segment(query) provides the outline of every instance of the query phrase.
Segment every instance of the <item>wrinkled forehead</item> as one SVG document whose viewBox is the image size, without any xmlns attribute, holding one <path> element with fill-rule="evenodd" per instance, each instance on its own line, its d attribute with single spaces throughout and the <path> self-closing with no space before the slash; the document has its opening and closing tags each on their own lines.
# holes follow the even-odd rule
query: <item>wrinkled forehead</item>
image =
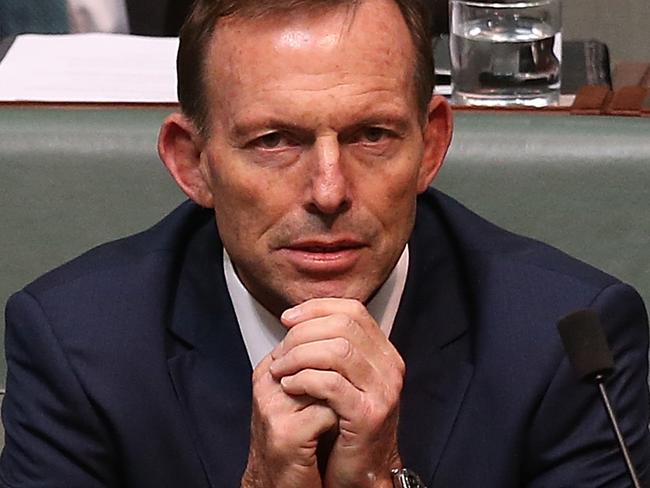
<svg viewBox="0 0 650 488">
<path fill-rule="evenodd" d="M 289 27 L 307 23 L 318 23 L 320 19 L 324 19 L 334 17 L 340 20 L 342 31 L 349 29 L 352 25 L 360 5 L 368 2 L 379 1 L 383 3 L 384 0 L 332 0 L 325 2 L 325 1 L 301 4 L 298 9 L 289 9 L 274 3 L 273 7 L 264 8 L 261 2 L 259 7 L 245 9 L 218 19 L 212 37 L 212 46 L 218 45 L 224 42 L 224 33 L 226 34 L 226 38 L 234 33 L 239 33 L 243 34 L 252 30 L 267 30 L 274 27 Z"/>
<path fill-rule="evenodd" d="M 222 96 L 227 94 L 229 86 L 235 83 L 246 85 L 252 75 L 258 83 L 266 71 L 273 73 L 278 71 L 270 69 L 279 63 L 286 63 L 288 68 L 301 68 L 308 75 L 330 71 L 355 76 L 362 76 L 384 71 L 398 74 L 404 78 L 405 88 L 411 92 L 415 100 L 414 74 L 415 66 L 415 48 L 406 23 L 397 4 L 391 0 L 374 0 L 357 3 L 343 3 L 328 8 L 295 12 L 290 15 L 271 14 L 253 19 L 234 16 L 220 19 L 208 47 L 205 63 L 207 98 L 211 106 Z"/>
</svg>

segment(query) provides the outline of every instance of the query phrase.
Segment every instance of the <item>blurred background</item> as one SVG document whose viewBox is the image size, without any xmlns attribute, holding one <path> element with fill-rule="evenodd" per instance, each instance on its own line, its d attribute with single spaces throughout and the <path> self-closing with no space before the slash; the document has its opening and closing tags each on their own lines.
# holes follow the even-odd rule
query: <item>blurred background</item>
<svg viewBox="0 0 650 488">
<path fill-rule="evenodd" d="M 192 0 L 0 0 L 0 39 L 26 32 L 51 33 L 78 32 L 118 32 L 157 36 L 176 36 Z M 609 49 L 612 66 L 623 60 L 647 60 L 650 56 L 650 0 L 564 0 L 564 40 L 585 40 L 594 39 L 605 43 Z M 432 7 L 435 31 L 441 33 L 448 31 L 447 0 L 427 0 Z"/>
<path fill-rule="evenodd" d="M 602 42 L 608 46 L 612 66 L 623 60 L 646 60 L 650 58 L 650 0 L 563 0 L 563 40 L 589 40 L 594 39 Z M 433 26 L 435 32 L 443 33 L 448 31 L 447 0 L 430 0 L 433 12 Z"/>
<path fill-rule="evenodd" d="M 611 60 L 613 65 L 624 60 L 646 60 L 650 58 L 650 0 L 564 0 L 564 35 L 566 39 L 596 39 L 603 42 L 608 46 Z"/>
</svg>

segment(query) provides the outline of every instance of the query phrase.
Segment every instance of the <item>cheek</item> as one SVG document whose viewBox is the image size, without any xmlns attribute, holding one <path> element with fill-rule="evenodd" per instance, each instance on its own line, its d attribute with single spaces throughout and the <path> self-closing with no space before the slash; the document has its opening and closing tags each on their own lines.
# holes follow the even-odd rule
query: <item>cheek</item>
<svg viewBox="0 0 650 488">
<path fill-rule="evenodd" d="M 266 232 L 291 211 L 298 198 L 290 192 L 293 186 L 289 182 L 270 174 L 265 170 L 253 167 L 245 163 L 231 160 L 230 163 L 212 172 L 213 190 L 215 197 L 214 203 L 217 222 L 222 237 L 226 243 L 238 241 L 245 245 L 254 246 Z"/>
<path fill-rule="evenodd" d="M 417 193 L 416 189 L 417 183 L 417 170 L 392 172 L 380 178 L 373 178 L 372 185 L 366 186 L 366 195 L 367 209 L 374 215 L 382 229 L 380 238 L 382 252 L 386 252 L 392 256 L 400 250 L 402 245 L 408 241 L 415 219 Z"/>
<path fill-rule="evenodd" d="M 418 165 L 410 161 L 401 163 L 380 172 L 373 173 L 372 178 L 366 175 L 364 186 L 365 200 L 376 215 L 381 216 L 380 220 L 393 223 L 398 222 L 409 216 L 413 212 L 417 195 L 418 173 Z"/>
<path fill-rule="evenodd" d="M 382 222 L 385 230 L 388 235 L 399 240 L 407 239 L 412 227 L 415 218 L 416 198 L 414 192 L 399 191 L 387 196 L 382 203 L 385 217 Z"/>
</svg>

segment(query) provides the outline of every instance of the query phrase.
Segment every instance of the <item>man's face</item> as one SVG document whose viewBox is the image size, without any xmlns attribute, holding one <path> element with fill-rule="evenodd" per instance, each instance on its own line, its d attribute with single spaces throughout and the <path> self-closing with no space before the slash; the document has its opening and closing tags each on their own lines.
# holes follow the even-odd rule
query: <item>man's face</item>
<svg viewBox="0 0 650 488">
<path fill-rule="evenodd" d="M 322 14 L 297 14 L 291 18 L 254 20 L 222 19 L 209 49 L 205 71 L 210 127 L 200 155 L 201 173 L 214 207 L 219 233 L 245 287 L 267 308 L 278 315 L 288 307 L 316 297 L 344 297 L 366 301 L 390 274 L 411 233 L 415 212 L 416 195 L 427 187 L 440 161 L 429 162 L 413 84 L 414 48 L 398 7 L 390 0 L 363 2 L 353 14 L 345 7 Z"/>
</svg>

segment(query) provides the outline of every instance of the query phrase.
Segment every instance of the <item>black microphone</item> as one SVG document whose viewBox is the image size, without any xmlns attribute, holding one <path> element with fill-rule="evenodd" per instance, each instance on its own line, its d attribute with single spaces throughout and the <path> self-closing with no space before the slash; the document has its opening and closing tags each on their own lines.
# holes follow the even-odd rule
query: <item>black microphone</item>
<svg viewBox="0 0 650 488">
<path fill-rule="evenodd" d="M 558 329 L 566 352 L 570 362 L 581 379 L 596 384 L 599 390 L 606 410 L 626 464 L 628 472 L 635 488 L 641 488 L 637 474 L 633 465 L 605 388 L 606 377 L 614 370 L 614 361 L 606 337 L 596 313 L 588 309 L 573 312 L 560 320 L 558 324 Z"/>
</svg>

